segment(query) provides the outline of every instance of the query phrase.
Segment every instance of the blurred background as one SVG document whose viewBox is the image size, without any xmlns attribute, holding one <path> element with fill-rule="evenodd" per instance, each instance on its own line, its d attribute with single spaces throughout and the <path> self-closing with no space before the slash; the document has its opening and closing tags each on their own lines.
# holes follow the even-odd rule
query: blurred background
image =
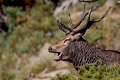
<svg viewBox="0 0 120 80">
<path fill-rule="evenodd" d="M 49 80 L 53 77 L 54 77 L 58 74 L 72 74 L 77 76 L 77 73 L 72 64 L 67 62 L 56 62 L 52 59 L 55 55 L 51 53 L 48 52 L 48 47 L 53 43 L 60 39 L 64 36 L 64 33 L 58 29 L 56 22 L 56 18 L 62 17 L 62 21 L 67 25 L 69 25 L 69 21 L 68 23 L 69 18 L 68 14 L 69 12 L 74 23 L 75 23 L 81 18 L 81 14 L 83 9 L 83 3 L 78 0 L 0 0 L 0 80 Z M 95 7 L 98 3 L 100 6 L 97 10 L 92 13 L 92 19 L 96 19 L 100 17 L 104 14 L 105 10 L 110 6 L 112 6 L 112 8 L 107 15 L 101 22 L 95 23 L 91 29 L 87 30 L 86 34 L 84 35 L 84 39 L 86 39 L 89 43 L 94 44 L 98 47 L 105 49 L 110 49 L 119 50 L 120 48 L 120 0 L 97 0 L 99 1 L 93 3 Z M 86 9 L 88 10 L 91 4 L 87 4 Z"/>
</svg>

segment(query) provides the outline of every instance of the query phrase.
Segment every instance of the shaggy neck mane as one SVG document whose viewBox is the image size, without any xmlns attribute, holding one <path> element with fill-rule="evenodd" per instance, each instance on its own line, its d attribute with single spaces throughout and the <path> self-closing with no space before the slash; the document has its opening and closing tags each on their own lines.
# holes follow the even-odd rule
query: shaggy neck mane
<svg viewBox="0 0 120 80">
<path fill-rule="evenodd" d="M 103 62 L 100 63 L 108 62 L 105 64 L 113 63 L 114 60 L 115 62 L 115 57 L 116 59 L 115 54 L 116 53 L 113 54 L 108 51 L 106 51 L 106 53 L 101 52 L 103 51 L 103 50 L 92 45 L 88 44 L 88 42 L 83 40 L 81 41 L 77 41 L 71 42 L 69 46 L 64 50 L 67 51 L 67 52 L 70 56 L 70 60 L 68 60 L 72 63 L 73 63 L 74 66 L 81 66 L 87 63 L 92 63 L 98 60 L 102 60 Z M 109 59 L 108 57 L 109 55 Z"/>
<path fill-rule="evenodd" d="M 94 52 L 94 47 L 92 47 L 91 45 L 89 45 L 87 41 L 75 41 L 75 42 L 71 42 L 70 46 L 69 46 L 69 50 L 70 51 L 69 54 L 72 54 L 70 55 L 70 62 L 72 62 L 74 66 L 82 66 L 84 64 L 82 61 L 88 53 L 88 52 L 91 52 L 92 53 Z M 91 55 L 92 56 L 92 54 Z M 93 48 L 93 49 L 92 48 Z M 91 51 L 92 50 L 92 51 Z M 79 56 L 79 57 L 78 57 Z"/>
</svg>

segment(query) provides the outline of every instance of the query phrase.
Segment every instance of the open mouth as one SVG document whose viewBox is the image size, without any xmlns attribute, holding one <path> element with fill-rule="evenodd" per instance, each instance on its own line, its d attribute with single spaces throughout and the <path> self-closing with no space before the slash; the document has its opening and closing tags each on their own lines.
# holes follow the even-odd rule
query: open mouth
<svg viewBox="0 0 120 80">
<path fill-rule="evenodd" d="M 57 54 L 56 55 L 53 59 L 56 61 L 58 61 L 62 60 L 62 52 L 58 52 L 51 50 L 48 51 L 51 53 Z"/>
<path fill-rule="evenodd" d="M 62 58 L 62 53 L 60 52 L 56 52 L 57 54 L 54 58 L 55 61 L 60 61 Z"/>
<path fill-rule="evenodd" d="M 55 61 L 60 61 L 62 58 L 62 52 L 51 52 L 54 53 L 57 55 L 53 58 Z"/>
</svg>

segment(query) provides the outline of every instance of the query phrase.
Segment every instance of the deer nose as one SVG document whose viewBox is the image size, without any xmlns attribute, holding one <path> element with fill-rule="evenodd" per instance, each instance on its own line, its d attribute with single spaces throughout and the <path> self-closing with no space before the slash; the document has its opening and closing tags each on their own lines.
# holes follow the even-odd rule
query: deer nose
<svg viewBox="0 0 120 80">
<path fill-rule="evenodd" d="M 50 46 L 48 49 L 49 53 L 50 52 L 52 51 L 52 47 Z"/>
</svg>

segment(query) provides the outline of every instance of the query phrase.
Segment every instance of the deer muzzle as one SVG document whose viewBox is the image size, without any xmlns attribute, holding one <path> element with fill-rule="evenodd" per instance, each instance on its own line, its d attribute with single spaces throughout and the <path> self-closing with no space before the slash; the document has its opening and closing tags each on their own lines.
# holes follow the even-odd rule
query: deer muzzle
<svg viewBox="0 0 120 80">
<path fill-rule="evenodd" d="M 51 45 L 48 49 L 49 52 L 51 53 L 55 53 L 56 54 L 57 52 L 57 56 L 53 58 L 55 61 L 59 61 L 62 60 L 62 52 L 58 52 L 52 49 Z"/>
</svg>

